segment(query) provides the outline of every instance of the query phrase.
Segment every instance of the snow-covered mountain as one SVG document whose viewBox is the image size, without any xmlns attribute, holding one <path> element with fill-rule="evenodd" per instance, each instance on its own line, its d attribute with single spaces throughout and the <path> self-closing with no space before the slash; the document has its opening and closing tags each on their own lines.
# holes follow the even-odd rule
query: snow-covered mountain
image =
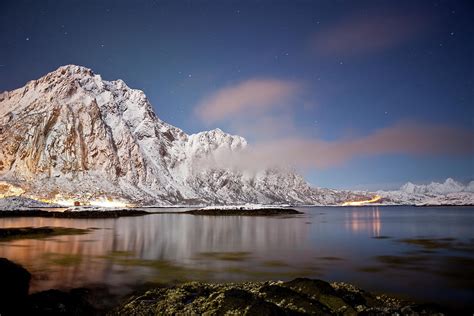
<svg viewBox="0 0 474 316">
<path fill-rule="evenodd" d="M 246 203 L 279 204 L 338 205 L 351 200 L 370 200 L 375 193 L 345 191 L 311 187 L 302 177 L 293 171 L 273 168 L 262 170 L 243 170 L 221 165 L 220 161 L 250 149 L 244 138 L 226 133 L 218 129 L 190 135 L 158 118 L 144 93 L 139 90 L 129 88 L 122 80 L 106 81 L 89 69 L 81 66 L 66 65 L 37 80 L 30 81 L 22 88 L 0 94 L 0 196 L 9 196 L 16 192 L 26 198 L 56 200 L 60 197 L 86 201 L 105 197 L 125 200 L 139 204 L 241 204 Z M 398 191 L 378 191 L 382 204 L 474 204 L 474 183 L 464 186 L 449 178 L 444 184 L 434 183 L 427 185 L 406 184 Z"/>
<path fill-rule="evenodd" d="M 384 204 L 397 204 L 432 205 L 474 205 L 474 181 L 472 181 L 466 185 L 449 178 L 443 183 L 433 182 L 426 185 L 417 185 L 409 182 L 402 186 L 399 190 L 391 191 L 378 191 L 377 194 L 381 196 Z"/>
<path fill-rule="evenodd" d="M 143 204 L 204 204 L 254 203 L 339 204 L 349 199 L 365 198 L 360 193 L 311 188 L 303 178 L 290 170 L 270 169 L 250 172 L 212 166 L 223 152 L 235 153 L 246 149 L 248 145 L 244 138 L 225 133 L 219 129 L 188 135 L 181 130 L 159 119 L 142 91 L 129 88 L 122 80 L 106 81 L 86 67 L 68 65 L 60 68 L 37 80 L 30 81 L 22 88 L 0 94 L 0 180 L 17 185 L 23 189 L 26 196 L 49 199 L 59 196 L 84 200 L 102 197 L 120 198 Z"/>
</svg>

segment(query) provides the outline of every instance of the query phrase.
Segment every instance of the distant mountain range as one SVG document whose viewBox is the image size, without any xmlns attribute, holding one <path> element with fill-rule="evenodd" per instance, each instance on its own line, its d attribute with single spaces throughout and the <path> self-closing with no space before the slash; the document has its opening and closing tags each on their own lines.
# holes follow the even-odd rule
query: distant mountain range
<svg viewBox="0 0 474 316">
<path fill-rule="evenodd" d="M 417 185 L 409 182 L 402 186 L 399 190 L 391 191 L 378 191 L 377 194 L 381 196 L 384 204 L 401 204 L 424 205 L 474 205 L 474 181 L 472 181 L 466 185 L 449 178 L 442 183 L 433 182 L 427 185 Z"/>
<path fill-rule="evenodd" d="M 213 165 L 214 158 L 224 151 L 234 153 L 245 150 L 248 146 L 245 138 L 225 133 L 218 129 L 190 135 L 158 118 L 143 91 L 129 88 L 122 80 L 106 81 L 89 69 L 81 66 L 66 65 L 38 79 L 28 82 L 24 87 L 0 94 L 0 180 L 23 189 L 23 196 L 51 200 L 61 197 L 85 200 L 105 197 L 130 201 L 139 204 L 167 205 L 260 203 L 264 204 L 339 205 L 346 201 L 370 199 L 375 194 L 370 192 L 335 190 L 312 187 L 299 175 L 292 170 L 274 168 L 257 171 L 245 171 L 220 168 Z M 418 186 L 408 183 L 398 191 L 378 192 L 385 204 L 473 204 L 473 183 L 463 186 L 449 178 L 445 183 Z"/>
</svg>

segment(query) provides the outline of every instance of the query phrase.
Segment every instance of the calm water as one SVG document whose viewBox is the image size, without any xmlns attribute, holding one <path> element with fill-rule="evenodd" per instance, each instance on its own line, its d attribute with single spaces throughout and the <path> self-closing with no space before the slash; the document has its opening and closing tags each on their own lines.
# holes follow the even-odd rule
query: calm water
<svg viewBox="0 0 474 316">
<path fill-rule="evenodd" d="M 223 281 L 289 279 L 301 276 L 353 283 L 367 290 L 398 294 L 418 299 L 464 305 L 474 300 L 474 208 L 357 207 L 353 208 L 318 207 L 301 209 L 306 215 L 285 217 L 215 217 L 171 214 L 162 214 L 112 219 L 0 218 L 0 227 L 51 226 L 82 228 L 93 228 L 89 234 L 53 237 L 42 239 L 27 239 L 0 243 L 0 257 L 6 257 L 23 265 L 33 274 L 32 291 L 54 288 L 67 288 L 101 284 L 111 285 L 113 290 L 123 293 L 144 282 L 169 282 L 189 280 L 210 280 Z"/>
</svg>

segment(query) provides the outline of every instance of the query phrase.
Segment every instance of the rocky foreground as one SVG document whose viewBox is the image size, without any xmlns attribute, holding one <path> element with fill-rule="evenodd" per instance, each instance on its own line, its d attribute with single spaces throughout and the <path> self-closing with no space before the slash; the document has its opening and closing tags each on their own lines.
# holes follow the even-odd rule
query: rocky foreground
<svg viewBox="0 0 474 316">
<path fill-rule="evenodd" d="M 0 315 L 7 315 L 375 315 L 460 315 L 456 313 L 451 313 L 438 306 L 429 304 L 414 304 L 384 295 L 375 295 L 344 283 L 330 283 L 320 280 L 300 278 L 287 282 L 282 281 L 233 283 L 212 283 L 192 282 L 174 286 L 158 285 L 139 291 L 125 298 L 111 296 L 106 288 L 83 289 L 73 289 L 67 292 L 56 290 L 50 290 L 28 295 L 31 274 L 27 270 L 5 258 L 0 259 Z"/>
<path fill-rule="evenodd" d="M 133 296 L 109 313 L 111 315 L 267 315 L 414 315 L 447 315 L 446 311 L 436 305 L 427 305 L 413 304 L 383 295 L 377 296 L 343 283 L 336 283 L 330 284 L 324 281 L 303 278 L 299 278 L 288 282 L 256 282 L 216 284 L 193 282 L 169 288 L 156 288 Z"/>
</svg>

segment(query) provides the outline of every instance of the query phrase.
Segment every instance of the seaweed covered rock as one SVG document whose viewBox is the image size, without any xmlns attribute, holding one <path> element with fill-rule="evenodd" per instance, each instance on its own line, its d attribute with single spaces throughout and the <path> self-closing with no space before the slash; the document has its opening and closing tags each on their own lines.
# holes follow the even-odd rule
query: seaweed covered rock
<svg viewBox="0 0 474 316">
<path fill-rule="evenodd" d="M 213 284 L 195 282 L 187 283 L 182 285 L 168 288 L 158 288 L 152 289 L 140 295 L 135 295 L 113 311 L 113 315 L 192 314 L 225 315 L 229 314 L 250 315 L 303 315 L 307 314 L 318 315 L 346 315 L 345 311 L 355 311 L 340 298 L 334 296 L 333 300 L 344 303 L 345 308 L 339 305 L 334 308 L 323 303 L 317 299 L 324 297 L 327 302 L 331 302 L 330 294 L 337 295 L 336 291 L 326 282 L 317 280 L 297 279 L 289 283 L 277 282 L 256 282 Z"/>
<path fill-rule="evenodd" d="M 358 313 L 350 306 L 349 302 L 344 301 L 344 297 L 340 297 L 334 288 L 328 283 L 324 281 L 320 280 L 311 279 L 303 278 L 298 278 L 291 281 L 284 283 L 283 286 L 288 287 L 295 291 L 308 297 L 319 302 L 330 309 L 334 312 L 340 313 L 344 315 L 355 315 Z"/>
<path fill-rule="evenodd" d="M 108 314 L 113 315 L 264 315 L 375 315 L 379 316 L 398 315 L 402 316 L 443 315 L 449 314 L 434 305 L 418 305 L 383 295 L 374 295 L 359 289 L 349 284 L 341 283 L 330 284 L 324 281 L 300 278 L 287 282 L 280 281 L 233 283 L 212 283 L 192 282 L 174 286 L 154 288 L 131 296 Z"/>
</svg>

